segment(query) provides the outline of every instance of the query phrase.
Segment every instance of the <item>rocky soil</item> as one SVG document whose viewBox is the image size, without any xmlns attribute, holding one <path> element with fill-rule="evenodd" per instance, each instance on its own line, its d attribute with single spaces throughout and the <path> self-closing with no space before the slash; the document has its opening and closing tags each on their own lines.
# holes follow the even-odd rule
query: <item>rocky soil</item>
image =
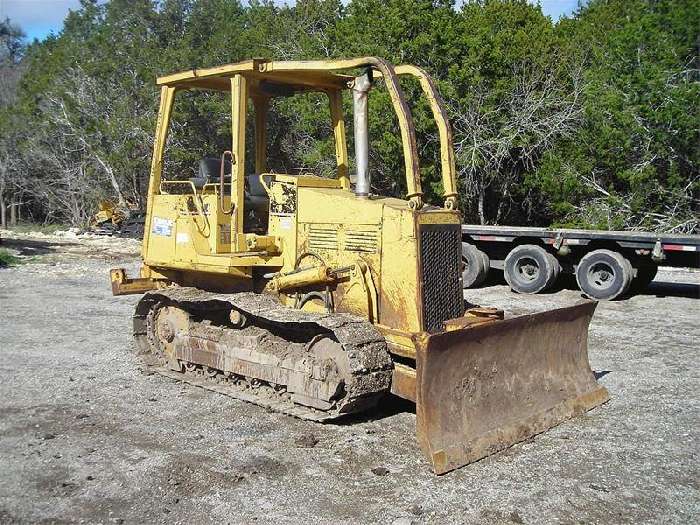
<svg viewBox="0 0 700 525">
<path fill-rule="evenodd" d="M 700 272 L 662 270 L 648 292 L 620 301 L 599 304 L 589 339 L 591 365 L 613 398 L 606 405 L 513 448 L 441 477 L 433 476 L 414 439 L 415 416 L 412 405 L 390 400 L 380 412 L 339 425 L 319 425 L 268 412 L 264 409 L 141 371 L 137 358 L 131 353 L 130 316 L 138 296 L 111 297 L 108 268 L 122 266 L 134 273 L 138 267 L 139 242 L 126 239 L 29 235 L 11 238 L 3 231 L 3 246 L 29 259 L 26 264 L 0 270 L 0 523 L 267 523 L 325 522 L 330 523 L 691 523 L 700 520 L 700 374 L 698 364 L 700 329 Z M 495 280 L 483 288 L 464 293 L 471 302 L 504 308 L 510 316 L 570 304 L 580 298 L 580 292 L 565 289 L 537 297 L 515 295 Z"/>
</svg>

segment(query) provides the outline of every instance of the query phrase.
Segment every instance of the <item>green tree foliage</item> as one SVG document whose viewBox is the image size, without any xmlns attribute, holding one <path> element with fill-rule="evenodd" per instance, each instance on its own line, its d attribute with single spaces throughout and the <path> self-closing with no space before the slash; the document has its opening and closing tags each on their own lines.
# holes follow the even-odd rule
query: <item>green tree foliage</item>
<svg viewBox="0 0 700 525">
<path fill-rule="evenodd" d="M 21 29 L 7 19 L 0 22 L 0 155 L 0 227 L 6 227 L 8 222 L 8 205 L 14 213 L 21 196 L 19 161 L 15 152 L 20 136 L 17 132 L 20 120 L 14 109 L 17 99 L 18 84 L 21 77 L 23 66 L 21 62 L 25 48 L 23 41 L 24 35 Z"/>
<path fill-rule="evenodd" d="M 82 0 L 80 8 L 69 14 L 60 33 L 24 48 L 18 31 L 8 20 L 0 26 L 3 65 L 22 72 L 22 81 L 3 93 L 4 106 L 0 109 L 0 152 L 13 151 L 5 173 L 14 174 L 12 192 L 23 191 L 34 218 L 85 223 L 101 198 L 143 207 L 158 100 L 156 76 L 195 67 L 208 67 L 255 57 L 275 59 L 318 59 L 370 55 L 422 67 L 435 78 L 448 107 L 453 127 L 462 206 L 469 223 L 562 224 L 603 228 L 645 228 L 669 231 L 695 231 L 698 227 L 699 160 L 697 99 L 700 94 L 697 29 L 700 25 L 697 0 L 590 0 L 569 17 L 555 23 L 528 0 L 351 0 L 301 0 L 290 6 L 267 0 L 110 0 Z M 279 171 L 302 167 L 324 175 L 333 172 L 334 154 L 327 100 L 314 94 L 275 100 L 268 129 L 270 166 Z M 230 97 L 224 94 L 194 93 L 178 97 L 167 152 L 166 174 L 176 177 L 192 176 L 203 156 L 217 156 L 230 145 Z M 400 136 L 386 90 L 374 89 L 370 97 L 371 167 L 375 192 L 402 195 L 405 190 Z M 401 80 L 414 112 L 426 199 L 437 204 L 442 190 L 437 134 L 429 108 L 414 81 Z M 347 116 L 351 115 L 350 97 L 344 102 Z"/>
<path fill-rule="evenodd" d="M 700 96 L 700 73 L 698 29 L 700 25 L 700 5 L 694 0 L 641 0 L 613 1 L 595 0 L 557 28 L 569 56 L 584 63 L 585 76 L 583 105 L 585 116 L 575 136 L 553 148 L 530 178 L 549 199 L 551 218 L 565 223 L 609 229 L 633 228 L 690 231 L 698 228 L 698 192 L 700 188 L 700 115 L 698 111 Z"/>
</svg>

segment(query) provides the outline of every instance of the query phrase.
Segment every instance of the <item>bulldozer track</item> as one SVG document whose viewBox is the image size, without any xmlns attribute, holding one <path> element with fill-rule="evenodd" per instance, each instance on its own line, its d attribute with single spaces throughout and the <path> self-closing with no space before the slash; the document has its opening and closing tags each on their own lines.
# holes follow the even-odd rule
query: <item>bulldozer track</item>
<svg viewBox="0 0 700 525">
<path fill-rule="evenodd" d="M 390 387 L 393 366 L 383 336 L 367 321 L 347 314 L 320 314 L 287 308 L 270 296 L 248 292 L 233 294 L 216 294 L 193 288 L 176 287 L 145 294 L 137 306 L 134 316 L 134 335 L 139 355 L 147 369 L 159 375 L 264 407 L 271 410 L 302 419 L 319 422 L 328 421 L 373 407 Z M 294 402 L 284 388 L 255 379 L 224 373 L 208 374 L 200 369 L 188 370 L 182 365 L 173 370 L 172 361 L 159 352 L 156 337 L 149 328 L 149 317 L 161 306 L 174 306 L 189 312 L 195 312 L 206 319 L 193 322 L 195 329 L 211 330 L 207 313 L 214 317 L 215 312 L 238 310 L 254 326 L 290 334 L 292 341 L 318 334 L 330 337 L 341 345 L 349 360 L 351 377 L 344 386 L 344 395 L 328 410 L 321 410 Z"/>
<path fill-rule="evenodd" d="M 217 381 L 205 376 L 200 376 L 187 372 L 176 372 L 164 366 L 146 364 L 147 370 L 172 380 L 194 386 L 242 401 L 251 403 L 286 415 L 305 420 L 323 422 L 337 419 L 346 414 L 328 414 L 310 407 L 295 404 L 282 396 L 268 400 L 256 394 L 248 393 L 246 388 L 242 388 L 223 377 Z"/>
</svg>

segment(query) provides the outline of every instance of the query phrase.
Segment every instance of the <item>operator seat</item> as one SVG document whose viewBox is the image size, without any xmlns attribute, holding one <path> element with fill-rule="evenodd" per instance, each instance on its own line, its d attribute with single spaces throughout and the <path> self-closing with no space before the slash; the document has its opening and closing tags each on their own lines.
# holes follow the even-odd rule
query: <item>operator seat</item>
<svg viewBox="0 0 700 525">
<path fill-rule="evenodd" d="M 255 233 L 262 234 L 266 233 L 269 213 L 269 197 L 265 189 L 262 184 L 258 175 L 247 175 L 245 183 L 244 210 L 244 231 L 250 233 Z"/>
<path fill-rule="evenodd" d="M 206 184 L 218 183 L 220 176 L 221 159 L 217 158 L 205 157 L 199 161 L 198 176 L 189 179 L 197 189 L 201 189 Z M 230 181 L 231 171 L 231 162 L 227 160 L 225 163 L 225 181 Z"/>
<path fill-rule="evenodd" d="M 246 175 L 244 198 L 244 231 L 250 233 L 266 233 L 269 207 L 269 197 L 259 179 L 259 175 Z M 198 190 L 203 188 L 205 184 L 219 184 L 220 178 L 221 158 L 204 157 L 199 163 L 198 177 L 189 178 Z M 231 182 L 231 162 L 227 160 L 224 166 L 224 182 Z"/>
</svg>

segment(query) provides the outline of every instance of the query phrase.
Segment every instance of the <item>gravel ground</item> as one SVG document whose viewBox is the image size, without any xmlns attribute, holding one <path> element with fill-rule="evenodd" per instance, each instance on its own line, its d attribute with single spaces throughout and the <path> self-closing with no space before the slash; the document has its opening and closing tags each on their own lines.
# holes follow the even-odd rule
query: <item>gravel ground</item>
<svg viewBox="0 0 700 525">
<path fill-rule="evenodd" d="M 137 296 L 111 297 L 107 270 L 121 265 L 133 272 L 139 266 L 137 241 L 69 237 L 27 236 L 3 241 L 32 261 L 0 272 L 0 523 L 54 522 L 123 523 L 289 522 L 470 523 L 697 523 L 700 515 L 698 336 L 700 332 L 700 272 L 662 270 L 648 292 L 622 301 L 599 304 L 589 339 L 591 365 L 613 397 L 606 405 L 509 450 L 441 477 L 433 476 L 414 439 L 415 416 L 410 405 L 392 401 L 372 416 L 342 425 L 320 425 L 293 419 L 232 399 L 142 372 L 131 349 L 130 318 Z M 497 282 L 464 294 L 471 302 L 504 308 L 511 315 L 570 304 L 580 298 L 579 291 L 567 290 L 535 297 L 517 296 Z"/>
</svg>

